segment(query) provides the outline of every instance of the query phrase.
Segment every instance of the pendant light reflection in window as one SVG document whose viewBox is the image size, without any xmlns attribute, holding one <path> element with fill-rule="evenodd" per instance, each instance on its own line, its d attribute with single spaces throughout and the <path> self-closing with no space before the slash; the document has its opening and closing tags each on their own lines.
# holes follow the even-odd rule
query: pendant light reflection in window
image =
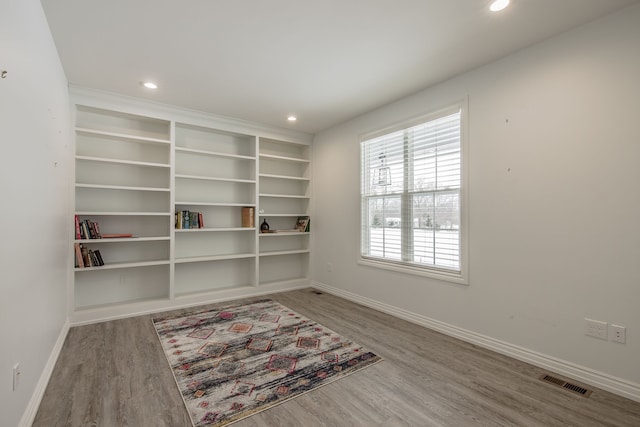
<svg viewBox="0 0 640 427">
<path fill-rule="evenodd" d="M 380 165 L 375 169 L 374 174 L 374 184 L 378 186 L 387 186 L 391 185 L 391 181 L 390 168 L 386 164 L 386 156 L 383 152 L 378 157 L 380 161 Z"/>
</svg>

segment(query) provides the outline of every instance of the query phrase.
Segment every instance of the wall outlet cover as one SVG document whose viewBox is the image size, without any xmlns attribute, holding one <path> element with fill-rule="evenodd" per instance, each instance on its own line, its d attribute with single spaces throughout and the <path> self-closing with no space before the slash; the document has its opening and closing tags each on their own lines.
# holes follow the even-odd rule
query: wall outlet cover
<svg viewBox="0 0 640 427">
<path fill-rule="evenodd" d="M 608 334 L 608 323 L 586 318 L 585 319 L 585 329 L 586 327 L 585 333 L 586 335 L 605 340 L 607 340 Z"/>
<path fill-rule="evenodd" d="M 610 327 L 611 339 L 612 341 L 624 344 L 625 342 L 626 344 L 626 327 L 617 325 L 611 325 Z"/>
</svg>

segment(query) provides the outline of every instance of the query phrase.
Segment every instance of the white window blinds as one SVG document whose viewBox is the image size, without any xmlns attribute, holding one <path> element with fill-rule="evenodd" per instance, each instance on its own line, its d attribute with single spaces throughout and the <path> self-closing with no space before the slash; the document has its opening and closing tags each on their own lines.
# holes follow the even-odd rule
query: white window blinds
<svg viewBox="0 0 640 427">
<path fill-rule="evenodd" d="M 431 120 L 361 142 L 361 257 L 421 268 L 444 270 L 456 273 L 461 272 L 461 229 L 461 111 L 457 109 Z"/>
</svg>

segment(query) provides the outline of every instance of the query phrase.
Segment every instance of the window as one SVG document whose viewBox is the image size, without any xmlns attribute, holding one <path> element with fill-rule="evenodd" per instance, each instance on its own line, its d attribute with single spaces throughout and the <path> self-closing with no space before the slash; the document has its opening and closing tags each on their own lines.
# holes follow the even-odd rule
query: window
<svg viewBox="0 0 640 427">
<path fill-rule="evenodd" d="M 462 108 L 458 106 L 366 139 L 361 144 L 361 262 L 404 271 L 414 272 L 465 283 L 463 251 L 464 243 L 462 192 Z"/>
</svg>

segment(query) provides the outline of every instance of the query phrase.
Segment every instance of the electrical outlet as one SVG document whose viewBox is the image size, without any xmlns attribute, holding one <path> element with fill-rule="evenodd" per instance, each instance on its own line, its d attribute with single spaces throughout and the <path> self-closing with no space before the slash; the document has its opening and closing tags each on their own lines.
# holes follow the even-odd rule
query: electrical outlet
<svg viewBox="0 0 640 427">
<path fill-rule="evenodd" d="M 612 325 L 610 326 L 611 334 L 612 338 L 611 339 L 612 341 L 620 343 L 626 343 L 626 328 L 623 326 L 616 325 Z"/>
<path fill-rule="evenodd" d="M 585 318 L 585 322 L 586 328 L 585 334 L 589 336 L 595 337 L 600 339 L 607 340 L 607 335 L 608 323 Z"/>
<path fill-rule="evenodd" d="M 19 386 L 19 382 L 21 373 L 20 366 L 19 364 L 15 364 L 13 368 L 13 391 L 17 390 Z"/>
</svg>

